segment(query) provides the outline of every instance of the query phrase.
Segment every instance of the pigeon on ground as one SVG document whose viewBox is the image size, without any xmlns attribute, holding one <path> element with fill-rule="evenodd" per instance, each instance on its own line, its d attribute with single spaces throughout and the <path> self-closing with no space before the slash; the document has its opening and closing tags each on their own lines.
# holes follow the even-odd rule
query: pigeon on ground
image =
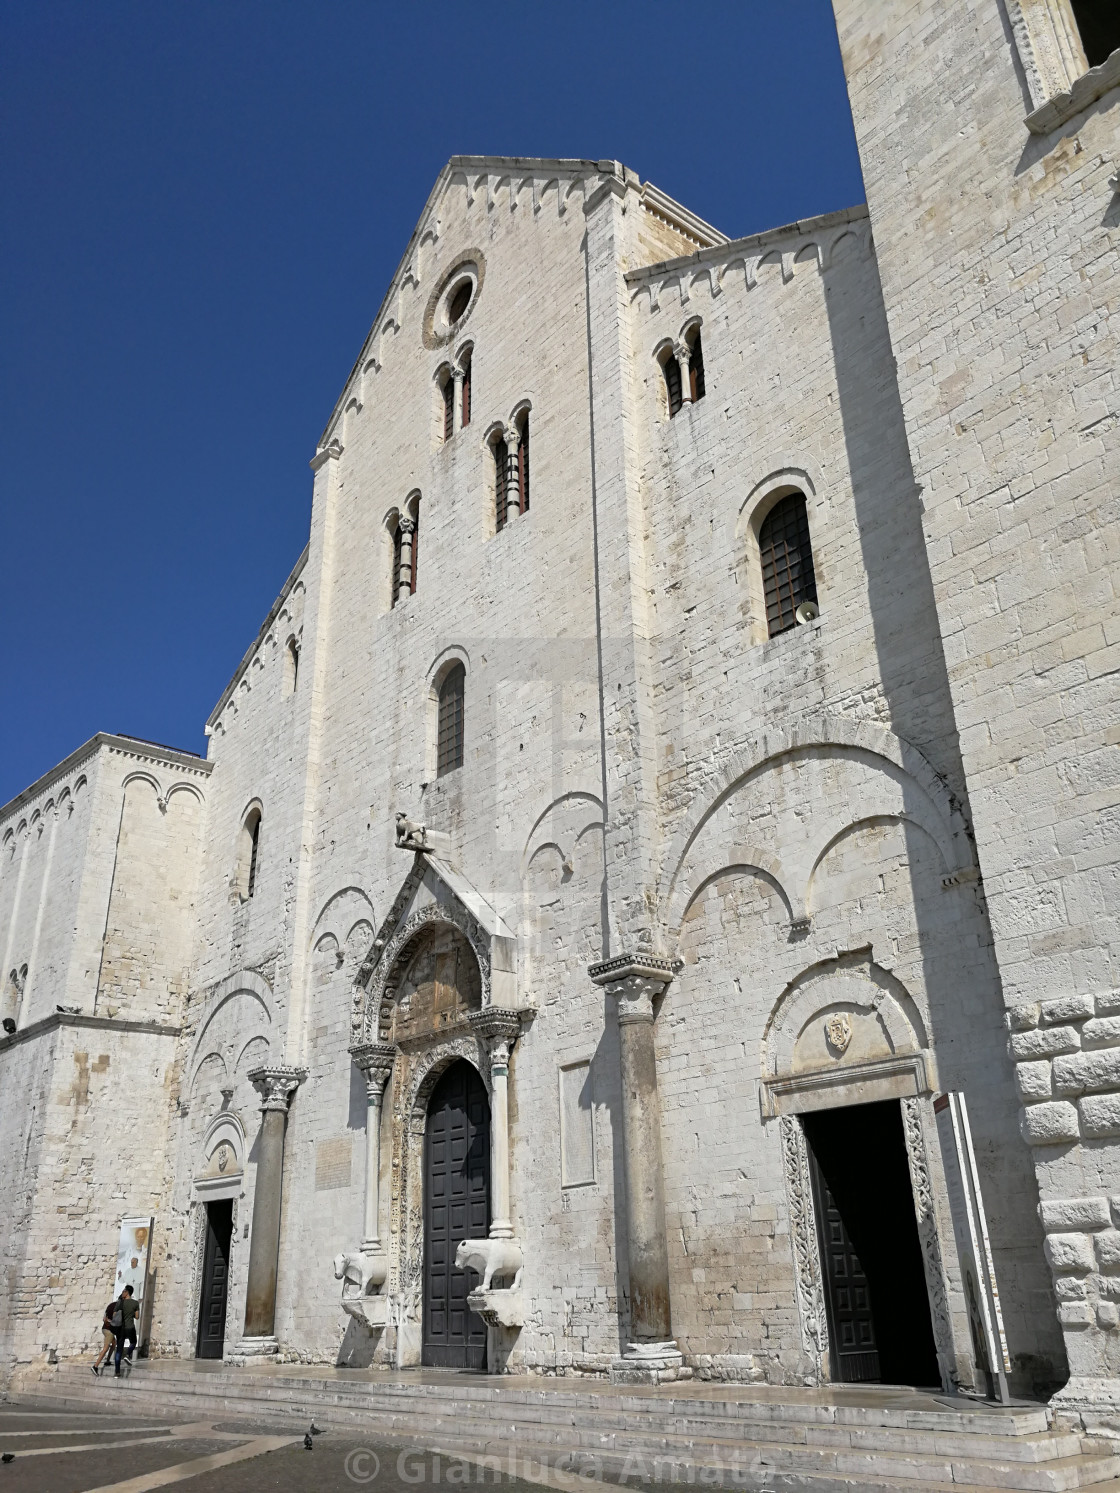
<svg viewBox="0 0 1120 1493">
<path fill-rule="evenodd" d="M 314 1436 L 322 1433 L 322 1428 L 319 1428 L 312 1419 L 309 1429 L 311 1435 Z"/>
<path fill-rule="evenodd" d="M 14 1460 L 15 1453 L 10 1452 L 6 1452 L 0 1455 L 0 1460 L 5 1464 L 7 1464 Z"/>
<path fill-rule="evenodd" d="M 303 1441 L 304 1448 L 309 1450 L 313 1449 L 314 1444 L 310 1433 L 305 1433 Z"/>
</svg>

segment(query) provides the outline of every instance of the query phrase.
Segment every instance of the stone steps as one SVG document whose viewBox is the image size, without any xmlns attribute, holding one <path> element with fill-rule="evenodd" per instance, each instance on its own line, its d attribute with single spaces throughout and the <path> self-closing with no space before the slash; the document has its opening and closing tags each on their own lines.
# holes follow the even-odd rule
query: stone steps
<svg viewBox="0 0 1120 1493">
<path fill-rule="evenodd" d="M 313 1416 L 332 1427 L 365 1432 L 373 1440 L 465 1455 L 525 1459 L 578 1469 L 592 1457 L 607 1475 L 626 1473 L 636 1482 L 640 1463 L 656 1481 L 655 1462 L 677 1462 L 718 1475 L 716 1485 L 816 1490 L 905 1489 L 1069 1490 L 1120 1484 L 1120 1458 L 1109 1444 L 1049 1428 L 1045 1406 L 995 1410 L 978 1404 L 958 1410 L 930 1396 L 914 1396 L 921 1409 L 906 1404 L 908 1391 L 826 1395 L 744 1388 L 740 1394 L 692 1387 L 691 1392 L 569 1389 L 561 1382 L 496 1381 L 448 1375 L 444 1380 L 353 1378 L 276 1369 L 258 1373 L 230 1367 L 204 1371 L 163 1362 L 138 1365 L 131 1378 L 107 1384 L 88 1375 L 88 1366 L 64 1364 L 23 1371 L 12 1392 L 82 1409 L 94 1405 L 129 1411 L 284 1422 Z"/>
</svg>

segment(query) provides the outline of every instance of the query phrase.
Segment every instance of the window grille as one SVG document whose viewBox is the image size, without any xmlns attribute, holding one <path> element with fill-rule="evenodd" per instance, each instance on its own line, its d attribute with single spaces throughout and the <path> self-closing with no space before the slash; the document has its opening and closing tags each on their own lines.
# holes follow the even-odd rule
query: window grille
<svg viewBox="0 0 1120 1493">
<path fill-rule="evenodd" d="M 509 453 L 504 439 L 495 440 L 493 448 L 495 465 L 496 518 L 498 531 L 504 528 L 507 520 L 507 502 Z"/>
<path fill-rule="evenodd" d="M 675 357 L 670 355 L 664 362 L 664 373 L 669 406 L 669 411 L 671 418 L 682 408 L 682 388 L 680 367 Z"/>
<path fill-rule="evenodd" d="M 253 809 L 245 819 L 242 832 L 243 853 L 244 858 L 241 862 L 243 876 L 244 898 L 252 898 L 255 893 L 259 859 L 258 855 L 261 820 L 260 809 Z"/>
<path fill-rule="evenodd" d="M 690 396 L 693 403 L 705 397 L 705 383 L 702 347 L 700 334 L 698 330 L 691 346 L 688 367 L 689 374 Z"/>
<path fill-rule="evenodd" d="M 443 399 L 443 438 L 445 442 L 450 440 L 454 433 L 454 377 L 449 374 L 444 383 L 442 391 Z"/>
<path fill-rule="evenodd" d="M 773 637 L 795 625 L 797 607 L 806 601 L 817 602 L 814 567 L 806 511 L 806 501 L 803 493 L 795 492 L 780 500 L 767 516 L 759 532 L 759 542 L 769 637 Z"/>
<path fill-rule="evenodd" d="M 463 367 L 461 418 L 461 424 L 464 428 L 470 424 L 471 412 L 471 361 L 468 357 Z"/>
<path fill-rule="evenodd" d="M 439 689 L 438 705 L 437 754 L 437 776 L 442 776 L 462 766 L 464 754 L 464 703 L 465 669 L 460 662 L 451 667 Z"/>
<path fill-rule="evenodd" d="M 417 588 L 418 562 L 418 549 L 420 500 L 417 496 L 414 508 L 413 521 L 409 588 L 410 594 L 414 594 Z"/>
<path fill-rule="evenodd" d="M 517 474 L 521 513 L 526 513 L 529 508 L 529 417 L 526 413 L 520 428 L 517 449 Z"/>
</svg>

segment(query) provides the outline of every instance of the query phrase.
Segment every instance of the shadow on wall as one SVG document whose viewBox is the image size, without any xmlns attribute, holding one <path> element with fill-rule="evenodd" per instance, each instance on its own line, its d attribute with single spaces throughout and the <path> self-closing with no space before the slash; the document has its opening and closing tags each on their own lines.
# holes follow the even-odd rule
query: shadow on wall
<svg viewBox="0 0 1120 1493">
<path fill-rule="evenodd" d="M 892 729 L 925 755 L 967 817 L 967 790 L 923 530 L 920 493 L 914 476 L 876 263 L 851 236 L 837 244 L 824 280 L 839 400 L 880 674 Z M 1038 1192 L 1030 1154 L 1019 1134 L 1017 1101 L 1003 1023 L 1003 998 L 983 896 L 978 888 L 959 887 L 937 892 L 920 869 L 925 861 L 920 830 L 903 820 L 922 966 L 942 1087 L 967 1091 L 992 1238 L 1007 1300 L 1007 1329 L 1020 1392 L 1049 1395 L 1068 1375 L 1037 1210 Z M 1034 1306 L 1040 1299 L 1052 1302 L 1049 1317 Z M 956 907 L 936 899 L 958 899 Z"/>
</svg>

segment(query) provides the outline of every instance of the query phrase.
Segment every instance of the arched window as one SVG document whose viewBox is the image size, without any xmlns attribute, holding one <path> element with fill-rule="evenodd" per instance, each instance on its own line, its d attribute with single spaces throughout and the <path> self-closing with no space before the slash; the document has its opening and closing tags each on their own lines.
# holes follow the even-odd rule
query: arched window
<svg viewBox="0 0 1120 1493">
<path fill-rule="evenodd" d="M 451 666 L 439 687 L 437 729 L 437 778 L 462 766 L 464 755 L 464 711 L 465 669 L 460 661 Z"/>
<path fill-rule="evenodd" d="M 495 468 L 496 527 L 499 532 L 504 528 L 508 515 L 507 511 L 509 454 L 505 438 L 500 435 L 492 444 Z"/>
<path fill-rule="evenodd" d="M 409 573 L 409 594 L 415 593 L 417 588 L 418 568 L 419 512 L 420 494 L 417 494 L 409 505 L 412 522 L 411 547 L 411 561 Z"/>
<path fill-rule="evenodd" d="M 529 411 L 525 410 L 519 417 L 517 423 L 518 438 L 516 453 L 517 477 L 517 494 L 519 501 L 519 510 L 523 514 L 529 511 Z"/>
<path fill-rule="evenodd" d="M 705 391 L 704 369 L 701 336 L 699 329 L 697 329 L 690 343 L 688 364 L 690 399 L 694 403 L 704 397 Z"/>
<path fill-rule="evenodd" d="M 804 494 L 796 491 L 779 500 L 766 517 L 759 531 L 759 544 L 769 636 L 773 637 L 795 625 L 797 608 L 804 602 L 817 602 L 814 568 Z"/>
<path fill-rule="evenodd" d="M 464 357 L 462 365 L 461 427 L 465 427 L 470 424 L 471 414 L 471 381 L 472 353 L 469 349 Z"/>
<path fill-rule="evenodd" d="M 237 889 L 242 902 L 252 898 L 256 890 L 259 862 L 259 847 L 262 813 L 259 805 L 254 805 L 246 815 L 242 824 L 239 841 Z"/>
<path fill-rule="evenodd" d="M 442 439 L 445 443 L 450 440 L 454 433 L 454 397 L 455 391 L 453 375 L 448 370 L 442 386 L 443 414 Z"/>
<path fill-rule="evenodd" d="M 288 641 L 285 650 L 284 677 L 284 693 L 289 696 L 297 689 L 299 665 L 300 647 L 294 635 Z"/>
<path fill-rule="evenodd" d="M 663 367 L 670 417 L 674 416 L 682 408 L 682 387 L 680 366 L 675 356 L 670 353 L 664 360 Z"/>
</svg>

